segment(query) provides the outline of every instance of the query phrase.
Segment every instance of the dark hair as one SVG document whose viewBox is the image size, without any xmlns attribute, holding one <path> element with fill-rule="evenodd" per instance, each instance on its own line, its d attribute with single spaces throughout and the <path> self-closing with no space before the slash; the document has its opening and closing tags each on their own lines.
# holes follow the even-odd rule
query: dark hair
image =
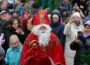
<svg viewBox="0 0 90 65">
<path fill-rule="evenodd" d="M 11 27 L 12 25 L 16 19 L 17 22 L 18 20 L 18 27 L 23 28 L 23 26 L 19 19 L 20 18 L 12 18 L 11 21 Z"/>
</svg>

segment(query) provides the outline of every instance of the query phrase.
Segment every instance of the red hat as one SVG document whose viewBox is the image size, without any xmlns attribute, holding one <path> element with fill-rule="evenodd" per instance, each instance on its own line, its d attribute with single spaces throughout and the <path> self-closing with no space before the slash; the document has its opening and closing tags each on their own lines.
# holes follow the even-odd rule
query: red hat
<svg viewBox="0 0 90 65">
<path fill-rule="evenodd" d="M 50 19 L 49 18 L 46 10 L 42 10 L 42 9 L 36 13 L 33 20 L 33 25 L 38 25 L 43 23 L 44 24 L 48 24 L 49 26 L 50 22 Z"/>
</svg>

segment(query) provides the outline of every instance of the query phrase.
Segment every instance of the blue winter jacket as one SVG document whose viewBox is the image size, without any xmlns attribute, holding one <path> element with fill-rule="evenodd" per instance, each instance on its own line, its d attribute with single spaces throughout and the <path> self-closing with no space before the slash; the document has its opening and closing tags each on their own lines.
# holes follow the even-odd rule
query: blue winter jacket
<svg viewBox="0 0 90 65">
<path fill-rule="evenodd" d="M 20 57 L 22 48 L 22 44 L 21 46 L 20 44 L 18 48 L 10 48 L 7 50 L 5 60 L 8 65 L 20 65 Z"/>
</svg>

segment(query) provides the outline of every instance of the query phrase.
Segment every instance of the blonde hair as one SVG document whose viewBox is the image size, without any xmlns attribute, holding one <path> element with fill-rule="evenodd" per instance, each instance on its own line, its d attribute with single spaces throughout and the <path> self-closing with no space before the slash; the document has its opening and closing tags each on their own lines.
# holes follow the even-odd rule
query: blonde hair
<svg viewBox="0 0 90 65">
<path fill-rule="evenodd" d="M 11 35 L 10 37 L 9 46 L 11 46 L 11 43 L 15 43 L 18 42 L 16 43 L 21 43 L 17 35 Z"/>
</svg>

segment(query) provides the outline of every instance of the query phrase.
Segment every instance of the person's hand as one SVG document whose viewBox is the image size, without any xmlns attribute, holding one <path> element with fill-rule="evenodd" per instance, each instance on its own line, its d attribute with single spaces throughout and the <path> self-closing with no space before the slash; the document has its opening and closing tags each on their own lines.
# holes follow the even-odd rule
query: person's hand
<svg viewBox="0 0 90 65">
<path fill-rule="evenodd" d="M 83 9 L 84 9 L 84 6 L 81 5 L 80 8 Z"/>
<path fill-rule="evenodd" d="M 24 34 L 23 30 L 19 28 L 21 34 L 23 35 Z"/>
<path fill-rule="evenodd" d="M 24 33 L 22 29 L 19 28 L 15 31 L 18 33 L 23 35 Z"/>
<path fill-rule="evenodd" d="M 80 43 L 80 40 L 79 39 L 75 39 L 76 44 L 77 43 Z"/>
<path fill-rule="evenodd" d="M 28 18 L 28 16 L 26 15 L 23 17 Z"/>
<path fill-rule="evenodd" d="M 74 19 L 71 15 L 69 22 L 67 23 L 72 24 L 74 20 Z"/>
<path fill-rule="evenodd" d="M 20 33 L 20 31 L 18 29 L 14 32 L 19 33 Z"/>
</svg>

